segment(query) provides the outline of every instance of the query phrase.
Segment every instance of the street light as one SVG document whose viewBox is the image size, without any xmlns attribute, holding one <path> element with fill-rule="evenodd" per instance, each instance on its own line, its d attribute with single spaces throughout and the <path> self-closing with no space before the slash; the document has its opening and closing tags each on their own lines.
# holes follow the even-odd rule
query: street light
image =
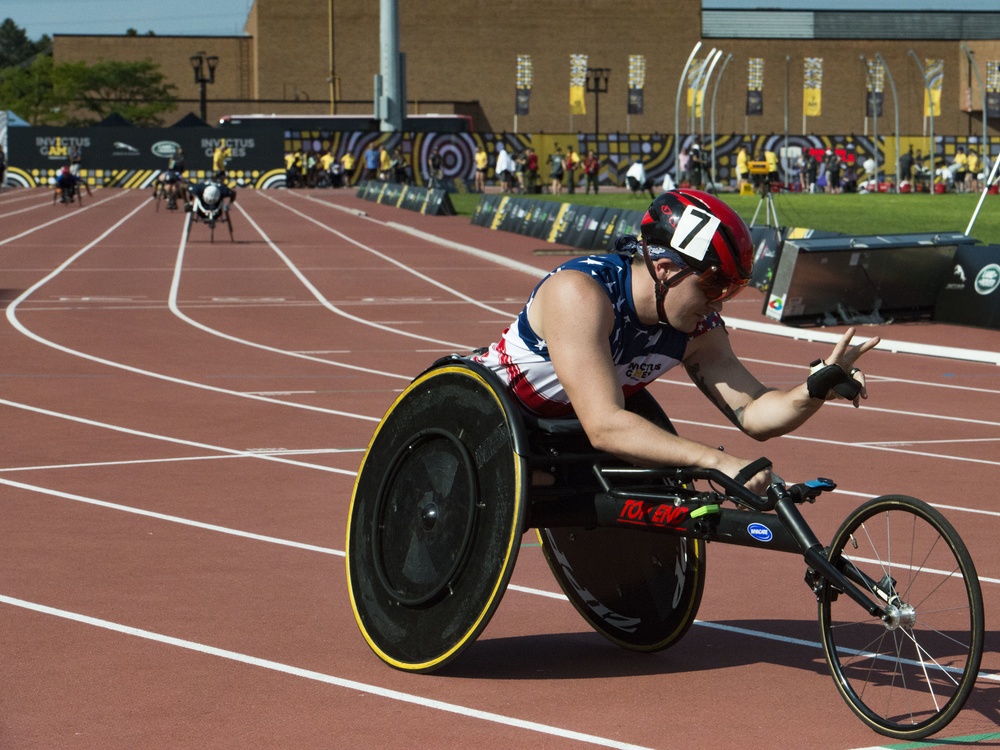
<svg viewBox="0 0 1000 750">
<path fill-rule="evenodd" d="M 595 135 L 599 134 L 599 94 L 608 92 L 608 81 L 610 68 L 592 68 L 588 67 L 586 71 L 586 92 L 595 94 Z"/>
<path fill-rule="evenodd" d="M 200 85 L 200 103 L 201 119 L 207 123 L 207 84 L 214 84 L 215 78 L 215 70 L 218 63 L 218 56 L 208 56 L 203 52 L 199 52 L 195 55 L 190 57 L 190 62 L 194 72 L 195 83 Z"/>
</svg>

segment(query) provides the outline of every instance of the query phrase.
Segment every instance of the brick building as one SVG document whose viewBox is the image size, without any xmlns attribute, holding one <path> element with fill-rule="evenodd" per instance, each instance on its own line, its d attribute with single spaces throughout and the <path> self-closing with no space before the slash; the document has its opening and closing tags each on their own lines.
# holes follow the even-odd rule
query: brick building
<svg viewBox="0 0 1000 750">
<path fill-rule="evenodd" d="M 701 40 L 700 58 L 714 47 L 724 53 L 706 90 L 706 130 L 714 97 L 716 132 L 782 133 L 787 119 L 791 133 L 861 133 L 865 128 L 865 70 L 859 57 L 882 55 L 898 89 L 900 133 L 919 136 L 924 130 L 922 76 L 916 60 L 943 59 L 942 110 L 934 125 L 936 134 L 962 135 L 982 133 L 982 92 L 962 45 L 973 53 L 979 73 L 985 77 L 985 62 L 1000 58 L 1000 13 L 799 13 L 752 11 L 702 11 L 702 0 L 679 0 L 664 6 L 643 0 L 545 0 L 526 6 L 524 0 L 429 0 L 399 4 L 400 47 L 406 58 L 406 89 L 409 113 L 472 113 L 478 132 L 513 130 L 517 55 L 531 56 L 533 75 L 529 113 L 516 118 L 521 133 L 595 131 L 594 93 L 585 94 L 587 115 L 569 115 L 570 54 L 586 54 L 588 66 L 610 68 L 608 88 L 599 101 L 600 132 L 673 133 L 678 81 L 693 46 Z M 380 71 L 379 0 L 255 0 L 241 37 L 55 36 L 55 61 L 148 58 L 159 63 L 183 101 L 174 119 L 197 109 L 198 92 L 188 60 L 199 51 L 219 57 L 215 83 L 208 87 L 209 122 L 229 113 L 372 113 L 373 76 Z M 803 121 L 803 62 L 805 57 L 823 57 L 822 114 Z M 646 56 L 643 115 L 627 115 L 629 55 Z M 763 115 L 745 117 L 750 57 L 764 59 Z M 880 134 L 894 130 L 893 96 L 887 82 Z M 681 130 L 691 121 L 682 97 Z"/>
</svg>

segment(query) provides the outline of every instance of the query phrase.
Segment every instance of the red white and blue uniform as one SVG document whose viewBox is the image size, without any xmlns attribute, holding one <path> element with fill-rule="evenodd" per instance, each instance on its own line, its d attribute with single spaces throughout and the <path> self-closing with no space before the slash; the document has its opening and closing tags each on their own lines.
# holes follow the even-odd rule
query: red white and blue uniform
<svg viewBox="0 0 1000 750">
<path fill-rule="evenodd" d="M 626 397 L 641 389 L 680 363 L 691 338 L 724 324 L 720 315 L 713 313 L 702 321 L 693 333 L 688 334 L 664 324 L 646 325 L 639 321 L 632 296 L 631 274 L 633 270 L 630 256 L 611 254 L 576 258 L 558 267 L 539 283 L 516 320 L 486 352 L 474 358 L 494 370 L 523 405 L 537 416 L 553 418 L 571 415 L 573 411 L 566 394 L 556 376 L 545 341 L 536 334 L 528 320 L 528 312 L 539 288 L 553 274 L 570 270 L 586 273 L 600 284 L 614 310 L 614 324 L 609 337 L 609 346 L 619 381 Z"/>
</svg>

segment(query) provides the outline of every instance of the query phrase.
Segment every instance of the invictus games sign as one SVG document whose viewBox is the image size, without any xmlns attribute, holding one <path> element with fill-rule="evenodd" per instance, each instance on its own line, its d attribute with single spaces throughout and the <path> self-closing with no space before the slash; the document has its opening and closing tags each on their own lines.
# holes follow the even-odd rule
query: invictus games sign
<svg viewBox="0 0 1000 750">
<path fill-rule="evenodd" d="M 82 170 L 157 170 L 165 168 L 168 160 L 181 148 L 187 156 L 186 165 L 189 170 L 207 170 L 211 168 L 213 152 L 223 139 L 230 150 L 233 169 L 266 171 L 284 168 L 283 152 L 285 148 L 281 129 L 241 127 L 238 138 L 222 129 L 203 127 L 161 129 L 104 126 L 88 128 L 27 127 L 9 128 L 8 135 L 11 166 L 28 171 L 56 169 L 68 163 L 72 155 L 79 154 Z"/>
<path fill-rule="evenodd" d="M 80 152 L 91 147 L 91 139 L 85 136 L 79 137 L 57 135 L 53 136 L 35 136 L 34 141 L 35 152 L 44 160 L 51 161 L 68 161 L 71 152 L 75 150 Z"/>
</svg>

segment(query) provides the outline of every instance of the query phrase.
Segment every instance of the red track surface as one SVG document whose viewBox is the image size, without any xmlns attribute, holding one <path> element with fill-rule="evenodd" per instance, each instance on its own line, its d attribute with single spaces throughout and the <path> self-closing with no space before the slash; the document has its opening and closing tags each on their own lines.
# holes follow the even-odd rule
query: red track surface
<svg viewBox="0 0 1000 750">
<path fill-rule="evenodd" d="M 410 378 L 441 354 L 486 344 L 513 318 L 536 279 L 530 273 L 400 230 L 402 224 L 547 271 L 561 259 L 533 254 L 544 242 L 471 226 L 466 218 L 426 217 L 357 200 L 348 192 L 241 192 L 233 220 L 237 242 L 210 242 L 202 225 L 183 243 L 184 214 L 154 210 L 146 192 L 102 190 L 80 209 L 52 205 L 48 190 L 0 195 L 0 295 L 8 312 L 0 327 L 0 748 L 304 748 L 633 747 L 853 747 L 888 744 L 857 721 L 837 694 L 823 659 L 814 604 L 797 557 L 717 545 L 710 546 L 708 583 L 697 626 L 674 648 L 652 656 L 623 652 L 590 630 L 559 593 L 532 535 L 526 535 L 510 589 L 481 639 L 444 670 L 428 677 L 395 671 L 378 660 L 361 638 L 348 601 L 343 556 L 346 518 L 356 466 L 379 417 Z M 984 584 L 988 647 L 976 692 L 946 734 L 952 738 L 997 731 L 1000 641 L 991 618 L 999 603 L 1000 367 L 877 350 L 864 357 L 871 396 L 860 411 L 832 404 L 796 435 L 760 446 L 734 432 L 681 374 L 652 387 L 681 432 L 745 455 L 767 454 L 786 479 L 832 476 L 841 488 L 806 510 L 820 537 L 828 539 L 846 513 L 868 496 L 904 492 L 944 506 L 972 552 Z M 734 330 L 734 345 L 765 382 L 778 385 L 799 381 L 828 345 Z M 920 323 L 879 329 L 886 337 L 998 352 L 1000 332 Z M 760 319 L 760 297 L 751 291 L 726 306 L 730 318 Z"/>
</svg>

